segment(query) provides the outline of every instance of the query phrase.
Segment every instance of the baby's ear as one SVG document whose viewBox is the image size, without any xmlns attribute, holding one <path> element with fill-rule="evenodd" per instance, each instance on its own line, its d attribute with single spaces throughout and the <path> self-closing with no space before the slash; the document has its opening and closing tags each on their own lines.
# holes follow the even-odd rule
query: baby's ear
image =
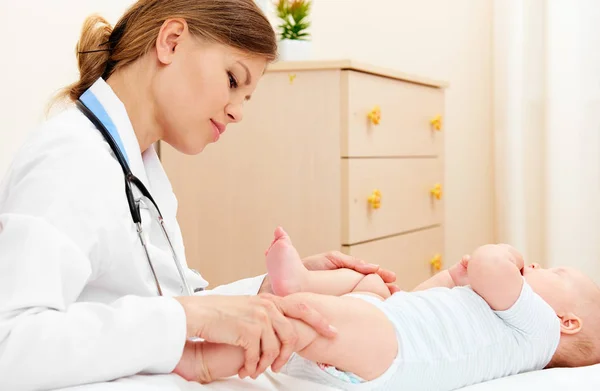
<svg viewBox="0 0 600 391">
<path fill-rule="evenodd" d="M 582 320 L 573 313 L 567 313 L 562 315 L 558 315 L 560 319 L 561 323 L 561 333 L 566 334 L 575 334 L 582 330 Z"/>
</svg>

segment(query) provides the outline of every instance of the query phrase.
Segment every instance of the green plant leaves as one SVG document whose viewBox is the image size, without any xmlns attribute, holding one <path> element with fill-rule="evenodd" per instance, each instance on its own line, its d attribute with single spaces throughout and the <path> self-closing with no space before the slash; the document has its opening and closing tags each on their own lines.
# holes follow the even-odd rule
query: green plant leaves
<svg viewBox="0 0 600 391">
<path fill-rule="evenodd" d="M 276 13 L 281 22 L 278 26 L 280 30 L 280 39 L 299 40 L 307 40 L 310 36 L 308 30 L 310 26 L 310 22 L 308 18 L 311 8 L 311 0 L 276 0 Z"/>
</svg>

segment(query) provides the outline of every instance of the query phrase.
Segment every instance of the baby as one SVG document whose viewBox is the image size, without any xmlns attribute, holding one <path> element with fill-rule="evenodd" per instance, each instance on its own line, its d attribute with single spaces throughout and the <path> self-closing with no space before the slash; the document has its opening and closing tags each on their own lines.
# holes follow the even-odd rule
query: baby
<svg viewBox="0 0 600 391">
<path fill-rule="evenodd" d="M 300 298 L 325 316 L 340 332 L 334 340 L 321 337 L 303 323 L 293 320 L 299 337 L 294 354 L 283 369 L 284 373 L 341 389 L 354 390 L 453 390 L 473 384 L 523 372 L 558 366 L 582 366 L 600 363 L 600 290 L 596 284 L 580 272 L 568 268 L 544 269 L 535 264 L 525 267 L 522 256 L 509 245 L 484 245 L 450 269 L 439 273 L 410 292 L 399 292 L 391 295 L 385 283 L 375 274 L 366 276 L 348 269 L 325 271 L 309 271 L 305 269 L 287 234 L 278 227 L 273 242 L 266 255 L 267 267 L 275 294 Z M 206 344 L 203 349 L 204 359 L 211 379 L 236 375 L 245 362 L 241 348 L 226 345 Z"/>
</svg>

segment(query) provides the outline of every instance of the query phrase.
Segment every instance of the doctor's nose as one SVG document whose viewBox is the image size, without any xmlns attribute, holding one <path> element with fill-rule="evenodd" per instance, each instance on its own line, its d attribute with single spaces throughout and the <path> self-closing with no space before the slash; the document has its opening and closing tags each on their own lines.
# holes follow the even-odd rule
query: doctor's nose
<svg viewBox="0 0 600 391">
<path fill-rule="evenodd" d="M 240 122 L 243 118 L 243 105 L 241 104 L 231 104 L 226 107 L 226 113 L 230 121 L 230 122 L 235 123 Z"/>
</svg>

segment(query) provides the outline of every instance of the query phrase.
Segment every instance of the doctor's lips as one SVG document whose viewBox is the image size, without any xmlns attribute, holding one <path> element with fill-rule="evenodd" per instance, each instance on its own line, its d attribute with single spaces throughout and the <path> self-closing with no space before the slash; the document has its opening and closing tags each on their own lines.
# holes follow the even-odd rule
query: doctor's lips
<svg viewBox="0 0 600 391">
<path fill-rule="evenodd" d="M 224 133 L 226 129 L 226 125 L 225 125 L 221 123 L 211 119 L 211 121 L 215 126 L 217 129 L 220 135 Z"/>
</svg>

